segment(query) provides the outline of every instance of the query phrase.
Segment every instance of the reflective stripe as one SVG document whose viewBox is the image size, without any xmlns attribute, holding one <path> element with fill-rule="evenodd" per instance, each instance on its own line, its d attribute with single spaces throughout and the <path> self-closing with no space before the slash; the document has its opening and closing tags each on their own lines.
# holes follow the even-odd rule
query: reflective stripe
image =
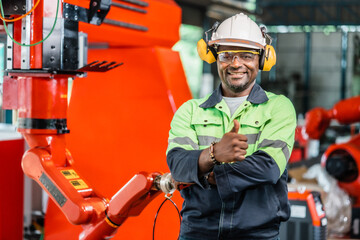
<svg viewBox="0 0 360 240">
<path fill-rule="evenodd" d="M 222 139 L 221 138 L 217 138 L 212 136 L 200 136 L 199 134 L 198 139 L 200 147 L 201 146 L 208 146 L 213 142 L 218 142 Z M 258 134 L 245 134 L 248 140 L 247 143 L 250 144 L 255 144 L 259 137 L 261 133 L 260 131 Z"/>
<path fill-rule="evenodd" d="M 208 146 L 213 142 L 218 142 L 222 139 L 211 136 L 200 136 L 199 134 L 198 139 L 200 147 L 201 146 Z"/>
<path fill-rule="evenodd" d="M 264 139 L 258 146 L 258 148 L 265 147 L 281 148 L 283 153 L 284 154 L 287 161 L 289 160 L 290 156 L 289 149 L 288 151 L 287 143 L 283 141 L 279 140 L 272 140 Z"/>
<path fill-rule="evenodd" d="M 199 147 L 191 138 L 187 137 L 176 137 L 172 139 L 170 139 L 168 140 L 168 144 L 173 143 L 175 143 L 181 145 L 189 145 L 193 147 L 193 149 L 198 150 L 199 148 Z"/>
<path fill-rule="evenodd" d="M 245 136 L 246 136 L 248 140 L 247 143 L 250 144 L 255 144 L 259 137 L 260 137 L 261 133 L 261 131 L 255 134 L 245 134 Z"/>
</svg>

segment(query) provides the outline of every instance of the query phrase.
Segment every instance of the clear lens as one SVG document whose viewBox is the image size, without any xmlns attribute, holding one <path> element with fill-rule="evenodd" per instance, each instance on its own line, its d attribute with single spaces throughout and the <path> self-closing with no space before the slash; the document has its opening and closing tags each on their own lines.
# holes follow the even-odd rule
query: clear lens
<svg viewBox="0 0 360 240">
<path fill-rule="evenodd" d="M 235 56 L 236 57 L 240 58 L 238 60 L 250 61 L 254 60 L 255 56 L 259 54 L 256 52 L 248 51 L 250 52 L 229 52 L 226 51 L 218 53 L 219 60 L 222 62 L 231 64 L 235 60 Z"/>
</svg>

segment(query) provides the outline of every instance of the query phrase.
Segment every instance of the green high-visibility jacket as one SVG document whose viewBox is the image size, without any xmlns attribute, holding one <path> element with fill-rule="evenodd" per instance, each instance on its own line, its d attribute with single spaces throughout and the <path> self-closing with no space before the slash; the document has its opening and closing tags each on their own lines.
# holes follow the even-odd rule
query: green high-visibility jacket
<svg viewBox="0 0 360 240">
<path fill-rule="evenodd" d="M 186 102 L 177 110 L 171 123 L 167 153 L 167 162 L 173 177 L 176 181 L 197 183 L 181 191 L 181 195 L 185 199 L 182 211 L 183 221 L 181 227 L 181 236 L 203 239 L 218 239 L 221 235 L 230 240 L 233 233 L 235 239 L 240 236 L 247 238 L 271 239 L 277 236 L 279 223 L 288 219 L 290 211 L 287 196 L 286 180 L 287 176 L 286 165 L 293 147 L 296 122 L 296 115 L 292 103 L 284 96 L 264 91 L 259 85 L 255 83 L 246 101 L 241 104 L 232 116 L 226 102 L 222 99 L 221 85 L 213 93 L 202 99 L 193 99 Z M 205 177 L 198 177 L 198 159 L 202 150 L 208 147 L 214 141 L 220 141 L 223 135 L 233 129 L 233 119 L 238 119 L 240 126 L 239 133 L 247 136 L 248 149 L 245 160 L 237 162 L 217 165 L 213 169 L 217 185 L 210 186 Z M 257 214 L 261 217 L 243 219 L 243 216 L 248 216 Z M 261 234 L 258 233 L 257 229 L 261 229 Z M 205 201 L 211 201 L 210 205 Z"/>
</svg>

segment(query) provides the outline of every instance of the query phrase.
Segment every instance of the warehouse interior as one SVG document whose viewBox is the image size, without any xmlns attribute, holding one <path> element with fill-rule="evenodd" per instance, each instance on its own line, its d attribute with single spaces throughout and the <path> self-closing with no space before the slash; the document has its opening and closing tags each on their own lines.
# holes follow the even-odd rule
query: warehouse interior
<svg viewBox="0 0 360 240">
<path fill-rule="evenodd" d="M 200 59 L 197 50 L 197 43 L 213 25 L 241 12 L 247 15 L 259 25 L 265 25 L 276 53 L 276 64 L 269 72 L 259 71 L 256 81 L 264 90 L 286 96 L 295 107 L 297 122 L 294 147 L 287 168 L 289 172 L 288 187 L 292 215 L 286 224 L 281 225 L 280 240 L 360 239 L 360 144 L 359 140 L 360 96 L 360 1 L 351 0 L 106 0 L 3 0 L 0 3 L 2 20 L 0 30 L 0 158 L 3 165 L 0 187 L 0 240 L 65 239 L 107 239 L 98 237 L 107 234 L 115 239 L 177 239 L 180 227 L 180 212 L 183 201 L 179 192 L 167 189 L 169 179 L 166 155 L 171 120 L 177 109 L 188 100 L 202 98 L 214 91 L 221 83 L 216 64 L 208 64 Z M 112 214 L 121 224 L 115 227 L 104 227 L 108 222 L 88 213 L 81 215 L 75 211 L 92 208 L 98 214 Z M 313 119 L 320 122 L 314 138 L 305 133 L 306 124 L 316 125 L 305 118 L 315 109 Z M 328 159 L 336 162 L 330 170 L 325 167 Z M 100 202 L 116 207 L 104 210 Z M 149 185 L 149 178 L 154 179 L 154 186 Z"/>
</svg>

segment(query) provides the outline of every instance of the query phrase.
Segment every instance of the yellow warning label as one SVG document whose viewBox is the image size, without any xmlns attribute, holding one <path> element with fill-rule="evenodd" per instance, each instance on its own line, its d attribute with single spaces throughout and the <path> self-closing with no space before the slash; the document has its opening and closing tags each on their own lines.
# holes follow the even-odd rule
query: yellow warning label
<svg viewBox="0 0 360 240">
<path fill-rule="evenodd" d="M 87 184 L 82 180 L 80 179 L 76 179 L 78 180 L 70 180 L 70 182 L 76 190 L 77 189 L 83 189 L 88 188 Z"/>
<path fill-rule="evenodd" d="M 61 170 L 61 172 L 67 180 L 68 179 L 74 179 L 79 178 L 79 176 L 73 169 L 69 169 L 67 170 Z"/>
</svg>

